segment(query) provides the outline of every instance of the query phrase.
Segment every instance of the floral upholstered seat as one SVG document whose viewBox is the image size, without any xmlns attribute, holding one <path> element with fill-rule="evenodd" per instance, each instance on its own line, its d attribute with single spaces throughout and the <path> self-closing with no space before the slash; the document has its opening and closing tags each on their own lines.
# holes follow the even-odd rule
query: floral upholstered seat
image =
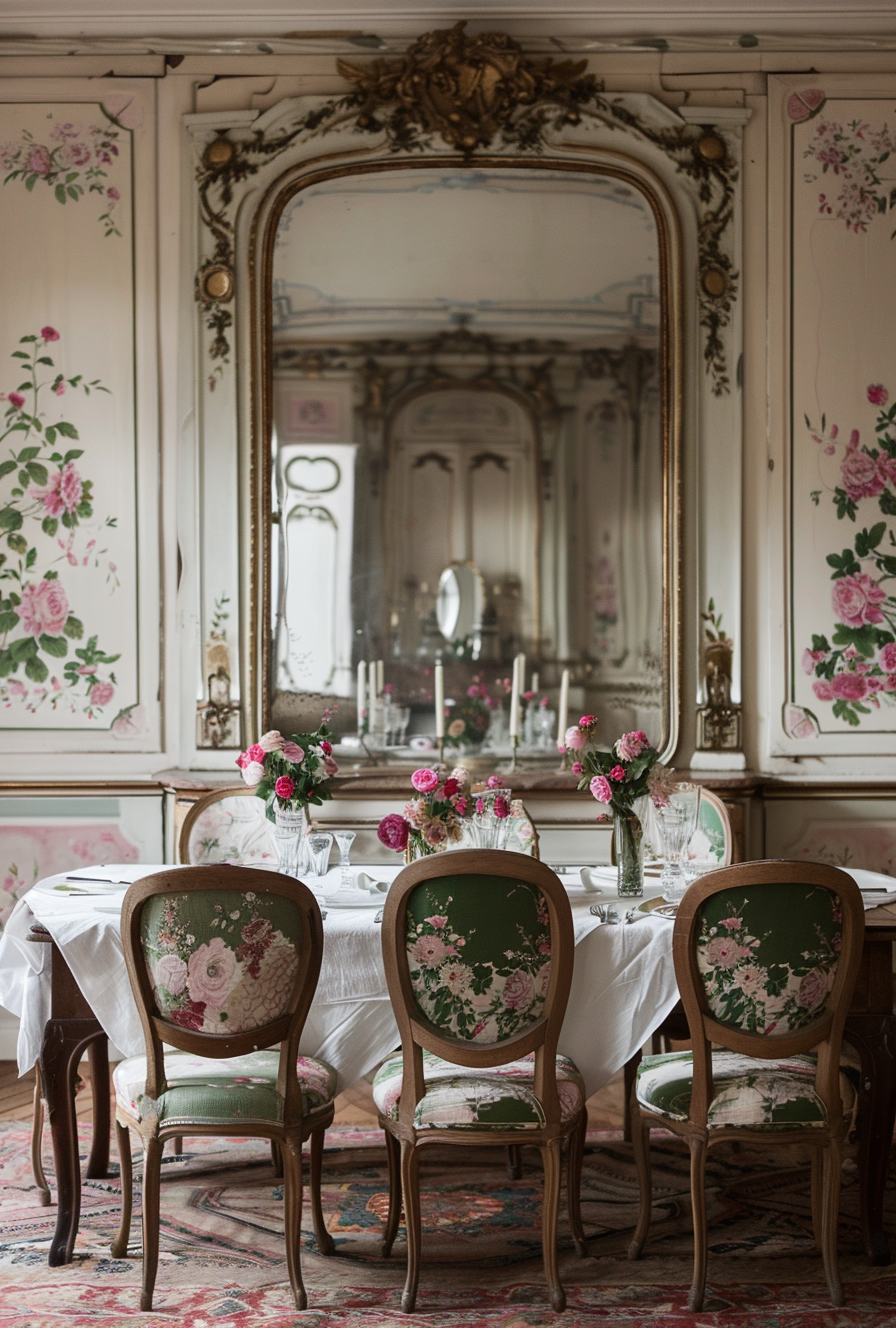
<svg viewBox="0 0 896 1328">
<path fill-rule="evenodd" d="M 423 1057 L 425 1093 L 415 1110 L 415 1128 L 527 1130 L 543 1128 L 545 1124 L 544 1110 L 534 1091 L 534 1054 L 505 1064 L 485 1072 L 451 1063 L 425 1051 Z M 403 1068 L 401 1055 L 397 1054 L 383 1063 L 374 1080 L 373 1095 L 377 1108 L 383 1116 L 398 1120 Z M 556 1059 L 561 1121 L 569 1120 L 579 1112 L 584 1102 L 584 1081 L 572 1061 L 559 1055 Z"/>
<path fill-rule="evenodd" d="M 810 1054 L 774 1061 L 763 1061 L 736 1053 L 715 1051 L 712 1058 L 714 1095 L 707 1114 L 708 1129 L 737 1126 L 757 1130 L 783 1130 L 822 1127 L 828 1124 L 825 1106 L 815 1089 L 817 1057 Z M 668 1120 L 684 1122 L 689 1119 L 693 1074 L 693 1053 L 686 1051 L 664 1055 L 645 1057 L 639 1065 L 636 1083 L 637 1101 L 643 1109 Z M 855 1090 L 848 1074 L 841 1069 L 840 1086 L 844 1117 L 850 1118 L 855 1102 Z"/>
<path fill-rule="evenodd" d="M 165 1059 L 166 1089 L 153 1106 L 160 1121 L 170 1126 L 205 1125 L 220 1122 L 232 1125 L 283 1121 L 283 1100 L 277 1089 L 279 1054 L 276 1050 L 264 1050 L 221 1060 L 213 1060 L 183 1052 L 169 1051 Z M 297 1061 L 297 1074 L 305 1114 L 324 1106 L 335 1098 L 337 1072 L 325 1062 L 300 1056 Z M 113 1079 L 117 1104 L 140 1119 L 147 1071 L 146 1055 L 127 1058 L 114 1068 Z"/>
</svg>

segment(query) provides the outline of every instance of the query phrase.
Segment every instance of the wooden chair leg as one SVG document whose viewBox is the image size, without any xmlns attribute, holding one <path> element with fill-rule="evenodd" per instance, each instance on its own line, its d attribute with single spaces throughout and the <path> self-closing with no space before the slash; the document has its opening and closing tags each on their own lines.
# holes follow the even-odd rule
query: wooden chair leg
<svg viewBox="0 0 896 1328">
<path fill-rule="evenodd" d="M 297 1310 L 304 1311 L 307 1306 L 307 1297 L 301 1274 L 302 1169 L 301 1144 L 296 1138 L 289 1138 L 281 1146 L 284 1174 L 284 1226 L 288 1274 Z"/>
<path fill-rule="evenodd" d="M 581 1208 L 581 1181 L 587 1126 L 587 1111 L 583 1109 L 579 1124 L 574 1132 L 569 1136 L 567 1170 L 567 1197 L 569 1221 L 578 1255 L 583 1258 L 587 1256 L 588 1250 L 583 1226 Z"/>
<path fill-rule="evenodd" d="M 44 1120 L 44 1107 L 42 1094 L 39 1062 L 35 1066 L 35 1083 L 33 1099 L 33 1113 L 31 1143 L 31 1160 L 33 1177 L 43 1206 L 48 1206 L 52 1200 L 42 1164 L 42 1143 Z"/>
<path fill-rule="evenodd" d="M 521 1149 L 520 1145 L 508 1145 L 507 1150 L 507 1175 L 509 1180 L 519 1180 L 522 1176 Z"/>
<path fill-rule="evenodd" d="M 158 1262 L 160 1227 L 159 1205 L 160 1199 L 160 1175 L 162 1147 L 157 1135 L 153 1134 L 144 1143 L 142 1202 L 143 1252 L 143 1279 L 140 1306 L 141 1312 L 151 1311 Z"/>
<path fill-rule="evenodd" d="M 705 1292 L 707 1251 L 706 1207 L 705 1198 L 705 1174 L 706 1140 L 694 1138 L 689 1140 L 692 1218 L 694 1237 L 694 1267 L 689 1302 L 689 1309 L 695 1313 L 702 1309 Z"/>
<path fill-rule="evenodd" d="M 824 1178 L 822 1208 L 822 1254 L 826 1278 L 832 1303 L 836 1307 L 844 1305 L 844 1295 L 839 1273 L 837 1252 L 840 1187 L 841 1179 L 841 1148 L 839 1139 L 831 1139 L 824 1153 Z"/>
<path fill-rule="evenodd" d="M 402 1140 L 400 1144 L 401 1185 L 403 1198 L 407 1239 L 407 1274 L 401 1301 L 402 1312 L 411 1313 L 415 1308 L 419 1277 L 421 1250 L 421 1218 L 419 1184 L 419 1163 L 417 1150 L 413 1141 Z"/>
<path fill-rule="evenodd" d="M 319 1253 L 328 1256 L 335 1252 L 335 1244 L 326 1226 L 322 1208 L 322 1167 L 325 1126 L 313 1132 L 310 1138 L 310 1180 L 312 1219 Z"/>
<path fill-rule="evenodd" d="M 544 1193 L 542 1227 L 543 1255 L 545 1275 L 548 1286 L 552 1308 L 558 1312 L 563 1312 L 566 1305 L 565 1293 L 559 1278 L 557 1246 L 557 1231 L 559 1208 L 561 1169 L 560 1140 L 555 1138 L 547 1142 L 541 1149 L 544 1172 Z"/>
<path fill-rule="evenodd" d="M 637 1051 L 625 1064 L 623 1069 L 624 1081 L 624 1101 L 623 1138 L 625 1142 L 632 1142 L 633 1119 L 632 1112 L 632 1094 L 638 1067 L 641 1059 L 641 1052 Z"/>
<path fill-rule="evenodd" d="M 824 1162 L 825 1158 L 824 1151 L 818 1147 L 813 1147 L 811 1158 L 811 1209 L 813 1232 L 816 1245 L 820 1253 L 823 1251 L 823 1211 Z"/>
<path fill-rule="evenodd" d="M 114 1258 L 125 1258 L 127 1254 L 132 1216 L 133 1198 L 133 1184 L 130 1130 L 116 1119 L 115 1129 L 120 1168 L 122 1203 L 122 1210 L 119 1230 L 111 1245 L 111 1252 Z"/>
<path fill-rule="evenodd" d="M 631 1099 L 631 1109 L 633 1117 L 633 1151 L 639 1185 L 640 1206 L 638 1219 L 633 1237 L 627 1254 L 630 1260 L 640 1259 L 650 1226 L 652 1203 L 652 1188 L 649 1127 L 639 1108 L 633 1092 Z"/>
<path fill-rule="evenodd" d="M 172 1154 L 177 1155 L 181 1155 L 183 1152 L 183 1137 L 177 1136 L 172 1139 Z"/>
<path fill-rule="evenodd" d="M 398 1141 L 387 1128 L 385 1135 L 389 1181 L 389 1204 L 382 1246 L 382 1252 L 384 1259 L 390 1256 L 400 1221 L 402 1198 L 400 1147 Z"/>
<path fill-rule="evenodd" d="M 280 1144 L 275 1140 L 271 1138 L 270 1145 L 271 1157 L 275 1178 L 282 1179 L 284 1175 L 283 1166 L 282 1152 Z"/>
</svg>

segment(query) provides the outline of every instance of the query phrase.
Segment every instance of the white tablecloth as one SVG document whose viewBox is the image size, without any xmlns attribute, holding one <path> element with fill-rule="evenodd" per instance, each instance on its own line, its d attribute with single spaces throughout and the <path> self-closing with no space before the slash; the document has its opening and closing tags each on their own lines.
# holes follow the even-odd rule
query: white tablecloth
<svg viewBox="0 0 896 1328">
<path fill-rule="evenodd" d="M 583 1075 L 589 1097 L 619 1070 L 674 1006 L 678 996 L 671 956 L 672 923 L 652 916 L 629 926 L 621 922 L 625 908 L 640 901 L 615 901 L 614 870 L 601 873 L 601 900 L 619 908 L 620 925 L 601 925 L 588 909 L 598 896 L 583 889 L 576 875 L 563 877 L 572 906 L 576 943 L 574 975 L 559 1050 L 573 1059 Z M 33 922 L 40 921 L 64 952 L 73 975 L 112 1043 L 126 1056 L 144 1053 L 143 1035 L 127 976 L 120 934 L 120 901 L 123 896 L 53 895 L 52 887 L 66 881 L 63 874 L 45 879 L 18 902 L 0 939 L 0 1003 L 19 1017 L 18 1062 L 20 1073 L 26 1073 L 38 1058 L 50 1004 L 49 947 L 26 940 Z M 322 897 L 326 911 L 321 978 L 302 1038 L 301 1052 L 327 1060 L 339 1072 L 341 1090 L 375 1068 L 400 1042 L 389 1001 L 381 955 L 381 927 L 374 922 L 376 907 L 339 909 Z M 391 880 L 400 868 L 366 867 L 366 871 L 379 880 Z M 338 882 L 338 871 L 319 883 L 329 892 Z M 146 865 L 141 875 L 163 869 Z"/>
</svg>

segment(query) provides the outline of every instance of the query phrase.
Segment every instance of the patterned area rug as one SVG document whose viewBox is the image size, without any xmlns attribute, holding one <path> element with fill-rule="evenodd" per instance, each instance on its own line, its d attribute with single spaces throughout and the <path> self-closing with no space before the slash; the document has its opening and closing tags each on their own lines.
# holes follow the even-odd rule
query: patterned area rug
<svg viewBox="0 0 896 1328">
<path fill-rule="evenodd" d="M 27 1127 L 11 1123 L 0 1129 L 0 1325 L 30 1328 L 116 1324 L 153 1328 L 178 1321 L 192 1328 L 397 1328 L 415 1321 L 425 1328 L 525 1328 L 636 1325 L 652 1328 L 891 1328 L 896 1324 L 896 1270 L 869 1268 L 860 1249 L 854 1167 L 845 1169 L 841 1230 L 841 1270 L 848 1300 L 844 1309 L 831 1309 L 811 1235 L 807 1171 L 797 1150 L 720 1147 L 709 1163 L 710 1262 L 706 1308 L 696 1317 L 686 1310 L 691 1256 L 687 1153 L 670 1136 L 654 1136 L 654 1224 L 645 1259 L 634 1265 L 625 1256 L 637 1210 L 637 1189 L 630 1148 L 615 1135 L 590 1135 L 583 1185 L 584 1215 L 591 1253 L 582 1261 L 574 1253 L 565 1216 L 561 1224 L 561 1272 L 568 1296 L 568 1312 L 557 1316 L 546 1300 L 540 1254 L 541 1169 L 536 1151 L 525 1149 L 523 1179 L 509 1182 L 501 1150 L 434 1149 L 422 1163 L 423 1264 L 417 1314 L 412 1321 L 398 1309 L 405 1271 L 403 1231 L 388 1261 L 378 1253 L 388 1192 L 381 1134 L 344 1127 L 330 1132 L 324 1166 L 326 1218 L 338 1249 L 331 1259 L 318 1256 L 306 1209 L 303 1272 L 311 1308 L 299 1315 L 292 1306 L 284 1264 L 282 1187 L 274 1180 L 266 1147 L 257 1141 L 186 1140 L 183 1158 L 166 1157 L 163 1169 L 161 1255 L 153 1313 L 139 1313 L 140 1236 L 138 1207 L 128 1259 L 114 1260 L 108 1250 L 120 1213 L 118 1176 L 84 1184 L 81 1228 L 72 1265 L 50 1270 L 45 1264 L 56 1208 L 40 1208 L 30 1173 Z M 896 1238 L 895 1203 L 888 1222 L 892 1240 Z"/>
</svg>

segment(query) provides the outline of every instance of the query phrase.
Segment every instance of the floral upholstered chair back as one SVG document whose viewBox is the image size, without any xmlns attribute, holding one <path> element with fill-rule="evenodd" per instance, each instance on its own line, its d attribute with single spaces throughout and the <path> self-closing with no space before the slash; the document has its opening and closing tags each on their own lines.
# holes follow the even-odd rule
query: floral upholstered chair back
<svg viewBox="0 0 896 1328">
<path fill-rule="evenodd" d="M 295 1008 L 297 982 L 302 964 L 304 920 L 296 901 L 272 891 L 217 888 L 155 894 L 143 901 L 139 922 L 139 938 L 155 1015 L 164 1023 L 180 1029 L 225 1037 L 249 1033 L 288 1015 Z M 250 874 L 263 881 L 269 874 L 256 871 Z"/>
<path fill-rule="evenodd" d="M 678 910 L 673 941 L 676 973 L 693 1035 L 697 1008 L 717 1026 L 706 1035 L 729 1046 L 722 1028 L 736 1039 L 743 1034 L 771 1042 L 808 1035 L 807 1048 L 815 1044 L 812 1031 L 823 1029 L 822 1021 L 836 1009 L 839 1020 L 842 992 L 851 988 L 861 955 L 864 916 L 860 892 L 850 877 L 839 869 L 813 863 L 765 861 L 744 863 L 710 874 L 691 886 Z M 765 1054 L 754 1040 L 752 1054 Z"/>
<path fill-rule="evenodd" d="M 407 900 L 406 927 L 406 958 L 416 1006 L 424 1018 L 449 1037 L 486 1045 L 521 1035 L 543 1016 L 551 976 L 552 942 L 548 902 L 537 885 L 510 877 L 447 874 L 416 886 Z"/>
<path fill-rule="evenodd" d="M 273 824 L 266 818 L 264 801 L 242 789 L 217 791 L 202 798 L 190 808 L 184 820 L 180 838 L 179 851 L 181 863 L 193 865 L 226 864 L 277 866 L 278 857 Z"/>
</svg>

